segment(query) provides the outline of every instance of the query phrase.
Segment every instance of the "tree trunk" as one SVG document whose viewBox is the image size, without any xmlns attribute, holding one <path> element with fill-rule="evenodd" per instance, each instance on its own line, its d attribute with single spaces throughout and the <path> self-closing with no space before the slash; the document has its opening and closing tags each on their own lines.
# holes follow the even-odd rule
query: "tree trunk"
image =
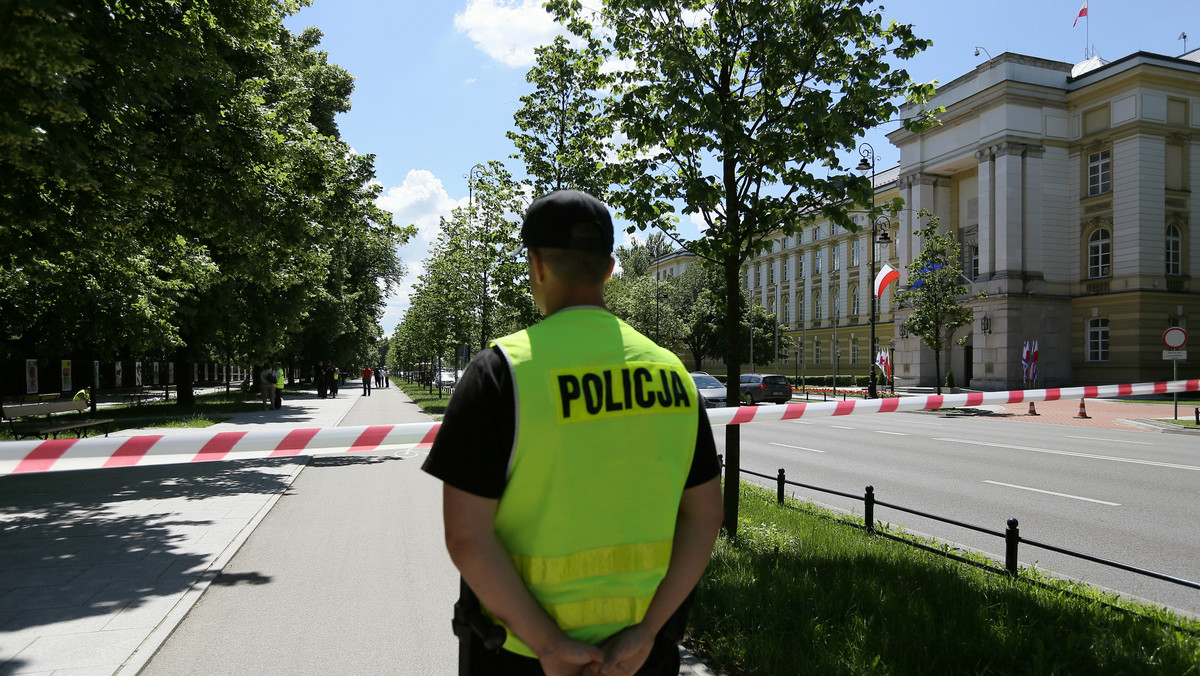
<svg viewBox="0 0 1200 676">
<path fill-rule="evenodd" d="M 184 342 L 176 348 L 177 380 L 177 405 L 181 407 L 189 407 L 195 404 L 194 382 L 192 378 L 193 372 L 194 356 L 185 336 Z"/>
<path fill-rule="evenodd" d="M 740 266 L 737 252 L 727 253 L 723 263 L 728 304 L 726 323 L 726 343 L 725 358 L 727 369 L 727 406 L 740 405 L 740 384 L 741 366 L 740 359 L 742 343 L 740 327 L 741 300 L 740 287 Z M 728 537 L 736 537 L 738 518 L 740 475 L 740 425 L 726 425 L 724 500 L 724 520 L 722 528 Z"/>
</svg>

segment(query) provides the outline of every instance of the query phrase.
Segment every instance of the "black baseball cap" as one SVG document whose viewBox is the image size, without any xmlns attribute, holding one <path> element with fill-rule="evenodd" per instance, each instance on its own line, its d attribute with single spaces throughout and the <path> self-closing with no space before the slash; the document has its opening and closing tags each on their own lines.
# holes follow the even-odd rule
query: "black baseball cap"
<svg viewBox="0 0 1200 676">
<path fill-rule="evenodd" d="M 543 247 L 609 253 L 613 252 L 614 232 L 611 216 L 606 206 L 595 197 L 578 190 L 560 190 L 545 195 L 533 201 L 526 212 L 521 230 L 521 249 Z"/>
</svg>

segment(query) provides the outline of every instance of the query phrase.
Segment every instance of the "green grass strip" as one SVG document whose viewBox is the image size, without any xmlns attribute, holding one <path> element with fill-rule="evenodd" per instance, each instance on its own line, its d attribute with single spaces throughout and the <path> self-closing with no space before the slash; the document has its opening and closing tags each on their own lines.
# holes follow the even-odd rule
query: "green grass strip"
<svg viewBox="0 0 1200 676">
<path fill-rule="evenodd" d="M 818 507 L 793 501 L 780 508 L 773 491 L 742 483 L 737 539 L 720 538 L 691 614 L 689 646 L 722 671 L 733 674 L 1200 674 L 1200 623 L 1155 608 L 1136 605 L 1092 589 L 1023 570 L 1036 584 L 989 572 L 852 528 Z M 1143 615 L 1119 611 L 1112 606 L 1133 607 Z"/>
</svg>

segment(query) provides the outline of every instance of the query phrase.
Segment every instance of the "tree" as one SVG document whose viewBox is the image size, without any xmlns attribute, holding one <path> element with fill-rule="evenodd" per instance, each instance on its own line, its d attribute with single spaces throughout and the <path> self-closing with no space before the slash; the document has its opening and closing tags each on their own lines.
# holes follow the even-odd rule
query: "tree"
<svg viewBox="0 0 1200 676">
<path fill-rule="evenodd" d="M 853 149 L 863 132 L 898 116 L 897 97 L 921 102 L 932 93 L 932 86 L 914 84 L 904 69 L 893 69 L 892 59 L 909 59 L 931 44 L 915 37 L 909 25 L 885 24 L 879 13 L 867 10 L 867 0 L 607 0 L 597 14 L 602 27 L 594 33 L 608 36 L 612 56 L 629 66 L 615 77 L 613 116 L 629 143 L 621 148 L 613 200 L 625 218 L 636 224 L 673 230 L 674 199 L 683 201 L 682 213 L 698 215 L 707 227 L 704 238 L 685 243 L 684 248 L 722 268 L 732 317 L 741 317 L 740 268 L 754 253 L 764 249 L 772 233 L 795 234 L 807 219 L 820 216 L 855 231 L 846 210 L 869 202 L 871 186 L 842 165 L 838 154 Z M 725 531 L 736 534 L 740 454 L 736 428 L 726 429 Z M 546 6 L 577 35 L 594 34 L 581 0 L 550 0 Z M 739 379 L 743 338 L 736 322 L 726 322 L 725 355 L 731 381 Z M 913 119 L 904 123 L 915 128 L 924 120 Z"/>
<path fill-rule="evenodd" d="M 293 36 L 282 20 L 299 5 L 291 0 L 239 0 L 221 3 L 101 2 L 88 4 L 15 0 L 0 7 L 0 20 L 15 37 L 0 49 L 0 225 L 0 342 L 32 353 L 85 349 L 97 356 L 175 352 L 181 405 L 191 402 L 190 362 L 204 358 L 263 358 L 272 355 L 302 359 L 334 342 L 343 353 L 364 356 L 377 334 L 383 295 L 403 274 L 393 249 L 412 232 L 391 225 L 390 216 L 374 206 L 373 157 L 356 155 L 339 137 L 334 116 L 349 109 L 353 78 L 316 49 L 321 36 L 314 28 Z"/>
<path fill-rule="evenodd" d="M 904 327 L 934 352 L 935 384 L 939 396 L 942 391 L 941 359 L 943 351 L 950 347 L 954 331 L 973 322 L 974 312 L 962 302 L 969 292 L 962 274 L 960 245 L 950 233 L 938 233 L 939 219 L 927 210 L 922 209 L 916 216 L 928 219 L 926 225 L 914 232 L 922 241 L 921 251 L 907 267 L 910 282 L 907 290 L 896 294 L 895 300 L 902 307 L 910 307 L 914 310 L 905 321 Z M 981 298 L 986 297 L 986 293 L 980 292 L 974 297 Z M 965 338 L 959 344 L 965 344 Z"/>
<path fill-rule="evenodd" d="M 523 160 L 532 179 L 534 194 L 541 194 L 567 188 L 582 190 L 603 200 L 607 199 L 609 182 L 605 172 L 606 160 L 611 151 L 612 123 L 597 92 L 607 86 L 608 78 L 599 71 L 604 58 L 597 42 L 593 40 L 580 49 L 573 49 L 565 36 L 557 36 L 552 44 L 536 48 L 536 63 L 526 76 L 527 81 L 537 86 L 534 93 L 521 97 L 522 107 L 513 115 L 520 132 L 507 132 L 519 152 L 511 157 Z"/>
</svg>

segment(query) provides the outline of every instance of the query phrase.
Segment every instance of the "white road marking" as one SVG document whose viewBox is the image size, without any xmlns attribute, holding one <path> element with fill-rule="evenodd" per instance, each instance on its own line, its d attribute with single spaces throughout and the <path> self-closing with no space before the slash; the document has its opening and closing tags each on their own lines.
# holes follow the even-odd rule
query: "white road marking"
<svg viewBox="0 0 1200 676">
<path fill-rule="evenodd" d="M 778 446 L 791 449 L 800 450 L 818 453 L 824 453 L 827 451 L 810 448 L 790 445 L 773 442 L 768 442 L 772 445 Z"/>
<path fill-rule="evenodd" d="M 1120 506 L 1120 503 L 1111 502 L 1089 498 L 1028 487 L 993 481 L 985 480 L 984 483 L 1050 495 L 1084 501 L 1111 506 Z"/>
<path fill-rule="evenodd" d="M 1151 442 L 1147 442 L 1129 441 L 1100 438 L 1082 436 L 1066 435 L 1070 438 L 1089 440 L 1103 441 L 1122 444 L 1155 445 Z"/>
<path fill-rule="evenodd" d="M 893 435 L 902 436 L 908 436 L 908 433 L 904 433 L 892 431 L 880 430 L 876 430 L 877 433 Z"/>
<path fill-rule="evenodd" d="M 814 424 L 810 421 L 806 421 L 792 420 L 788 422 L 790 422 L 794 424 L 805 425 L 809 425 Z"/>
<path fill-rule="evenodd" d="M 854 430 L 858 428 L 856 428 L 847 426 L 835 425 L 830 425 L 829 427 L 833 428 L 849 430 Z"/>
<path fill-rule="evenodd" d="M 1200 471 L 1200 466 L 1195 466 L 1127 458 L 1055 450 L 996 443 L 973 440 L 946 438 L 935 438 L 935 440 L 956 443 L 969 444 L 1001 448 L 1006 448 L 1048 454 L 1102 460 L 1194 471 Z"/>
</svg>

